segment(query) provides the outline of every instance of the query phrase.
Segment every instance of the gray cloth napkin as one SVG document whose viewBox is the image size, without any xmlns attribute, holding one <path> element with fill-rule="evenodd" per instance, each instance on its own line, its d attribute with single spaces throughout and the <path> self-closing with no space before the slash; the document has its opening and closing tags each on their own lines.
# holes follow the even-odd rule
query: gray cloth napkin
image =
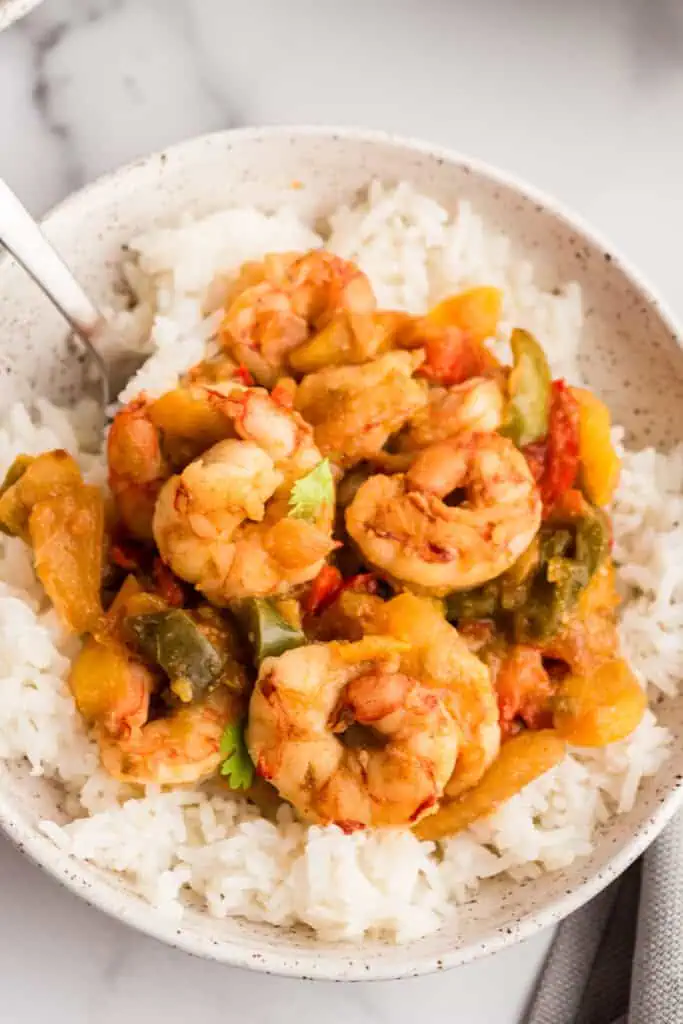
<svg viewBox="0 0 683 1024">
<path fill-rule="evenodd" d="M 613 884 L 562 923 L 550 952 L 525 1024 L 683 1024 L 683 816 L 681 812 L 642 857 Z"/>
</svg>

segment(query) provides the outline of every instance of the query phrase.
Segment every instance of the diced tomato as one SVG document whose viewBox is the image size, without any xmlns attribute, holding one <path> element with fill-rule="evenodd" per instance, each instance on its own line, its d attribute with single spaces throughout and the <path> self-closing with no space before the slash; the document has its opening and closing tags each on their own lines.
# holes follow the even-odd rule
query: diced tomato
<svg viewBox="0 0 683 1024">
<path fill-rule="evenodd" d="M 334 601 L 343 588 L 344 583 L 342 575 L 336 567 L 325 564 L 313 581 L 304 603 L 304 611 L 309 615 L 317 615 Z"/>
<path fill-rule="evenodd" d="M 244 366 L 240 364 L 234 372 L 234 378 L 246 386 L 252 386 L 254 383 L 254 379 L 250 371 Z"/>
<path fill-rule="evenodd" d="M 459 384 L 473 377 L 489 372 L 495 364 L 493 358 L 482 345 L 472 339 L 467 333 L 455 326 L 427 331 L 424 339 L 425 361 L 419 369 L 418 374 L 448 386 Z"/>
<path fill-rule="evenodd" d="M 541 493 L 545 518 L 552 511 L 560 500 L 573 488 L 579 471 L 579 448 L 580 434 L 579 405 L 569 388 L 563 380 L 555 380 L 552 384 L 548 436 L 543 440 L 527 446 L 522 450 Z"/>
<path fill-rule="evenodd" d="M 169 567 L 158 557 L 154 559 L 152 572 L 156 591 L 171 607 L 182 607 L 185 603 L 185 594 L 182 586 L 180 582 Z"/>
<path fill-rule="evenodd" d="M 512 734 L 517 726 L 517 720 L 521 719 L 528 728 L 533 729 L 543 728 L 551 719 L 549 700 L 553 691 L 549 676 L 543 664 L 541 653 L 536 648 L 519 645 L 512 648 L 501 664 L 495 680 L 499 709 L 501 730 L 504 737 Z"/>
<path fill-rule="evenodd" d="M 541 483 L 541 493 L 545 510 L 551 509 L 562 495 L 574 485 L 579 469 L 579 448 L 580 432 L 579 405 L 564 380 L 555 380 L 552 385 L 545 471 Z"/>
</svg>

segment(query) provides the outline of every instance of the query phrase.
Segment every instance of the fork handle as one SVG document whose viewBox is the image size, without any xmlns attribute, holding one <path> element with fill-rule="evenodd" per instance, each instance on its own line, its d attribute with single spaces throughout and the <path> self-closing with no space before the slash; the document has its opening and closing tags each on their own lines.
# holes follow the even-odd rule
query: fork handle
<svg viewBox="0 0 683 1024">
<path fill-rule="evenodd" d="M 70 270 L 42 233 L 41 229 L 6 183 L 0 178 L 0 242 L 35 281 L 76 332 L 87 344 L 92 345 L 92 338 L 103 322 L 102 314 L 91 301 Z"/>
</svg>

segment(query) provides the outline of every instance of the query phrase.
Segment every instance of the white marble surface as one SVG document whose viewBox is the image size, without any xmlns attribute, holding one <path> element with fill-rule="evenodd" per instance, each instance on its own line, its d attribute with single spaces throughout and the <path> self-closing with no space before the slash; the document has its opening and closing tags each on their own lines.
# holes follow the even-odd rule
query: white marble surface
<svg viewBox="0 0 683 1024">
<path fill-rule="evenodd" d="M 681 313 L 679 240 L 683 234 L 683 7 L 678 0 L 440 0 L 103 0 L 47 0 L 41 8 L 0 37 L 0 172 L 37 214 L 99 173 L 145 152 L 196 133 L 260 122 L 321 122 L 365 124 L 432 139 L 507 167 L 564 199 L 620 245 Z M 255 1024 L 301 1020 L 411 1022 L 427 1013 L 434 1022 L 512 1024 L 519 1020 L 550 938 L 547 934 L 486 961 L 438 977 L 378 985 L 334 986 L 260 977 L 195 960 L 128 931 L 66 893 L 0 839 L 0 1019 L 9 1022 L 135 1022 L 179 1024 L 195 1016 L 205 1024 L 247 1019 Z"/>
</svg>

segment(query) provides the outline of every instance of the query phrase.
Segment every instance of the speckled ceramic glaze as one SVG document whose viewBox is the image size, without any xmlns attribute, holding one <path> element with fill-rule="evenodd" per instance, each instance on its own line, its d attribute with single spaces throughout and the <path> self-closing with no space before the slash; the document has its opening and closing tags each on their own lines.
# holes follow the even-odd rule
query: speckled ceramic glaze
<svg viewBox="0 0 683 1024">
<path fill-rule="evenodd" d="M 40 4 L 43 0 L 0 0 L 0 30 L 4 29 Z"/>
<path fill-rule="evenodd" d="M 105 303 L 119 285 L 117 270 L 121 246 L 135 233 L 175 221 L 182 214 L 203 215 L 222 205 L 255 203 L 271 208 L 284 198 L 311 219 L 325 213 L 377 177 L 388 181 L 404 179 L 451 209 L 459 198 L 468 198 L 485 217 L 515 238 L 520 252 L 534 259 L 543 285 L 551 287 L 573 278 L 584 288 L 586 316 L 581 358 L 592 386 L 604 396 L 634 443 L 666 446 L 683 438 L 683 359 L 672 320 L 637 274 L 582 225 L 552 202 L 497 172 L 453 153 L 373 133 L 284 128 L 229 132 L 195 140 L 121 170 L 68 200 L 46 220 L 47 232 L 95 298 Z M 123 880 L 65 857 L 36 827 L 41 815 L 59 815 L 60 792 L 44 780 L 30 778 L 24 769 L 4 768 L 0 774 L 0 820 L 14 841 L 59 880 L 100 908 L 141 930 L 188 951 L 236 965 L 288 975 L 349 980 L 416 975 L 470 961 L 530 935 L 559 920 L 599 891 L 643 851 L 679 805 L 683 770 L 683 700 L 662 702 L 660 716 L 677 738 L 671 759 L 643 788 L 633 811 L 613 821 L 599 837 L 594 855 L 568 869 L 522 885 L 498 880 L 484 887 L 477 899 L 460 910 L 458 926 L 409 945 L 397 946 L 375 941 L 353 946 L 320 941 L 304 930 L 280 930 L 236 920 L 218 921 L 192 908 L 181 923 L 171 923 L 129 890 Z M 0 402 L 41 393 L 66 404 L 79 395 L 82 368 L 68 356 L 63 326 L 32 284 L 7 260 L 0 267 Z M 292 191 L 291 182 L 300 180 L 305 187 Z"/>
</svg>

